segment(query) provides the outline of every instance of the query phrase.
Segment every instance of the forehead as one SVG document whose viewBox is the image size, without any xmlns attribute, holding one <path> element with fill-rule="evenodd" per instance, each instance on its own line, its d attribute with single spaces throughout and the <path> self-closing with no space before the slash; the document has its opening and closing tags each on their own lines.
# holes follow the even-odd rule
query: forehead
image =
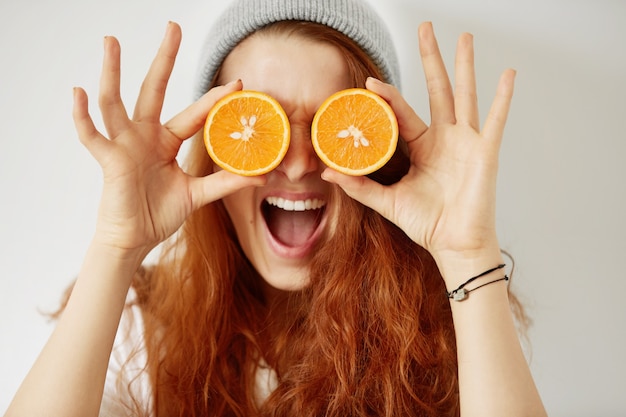
<svg viewBox="0 0 626 417">
<path fill-rule="evenodd" d="M 335 92 L 352 86 L 352 80 L 345 57 L 339 48 L 327 42 L 316 41 L 299 35 L 261 32 L 253 35 L 241 42 L 224 61 L 220 74 L 220 84 L 241 78 L 245 89 L 257 90 L 270 94 L 286 107 L 305 103 L 309 105 L 319 106 L 323 100 Z"/>
</svg>

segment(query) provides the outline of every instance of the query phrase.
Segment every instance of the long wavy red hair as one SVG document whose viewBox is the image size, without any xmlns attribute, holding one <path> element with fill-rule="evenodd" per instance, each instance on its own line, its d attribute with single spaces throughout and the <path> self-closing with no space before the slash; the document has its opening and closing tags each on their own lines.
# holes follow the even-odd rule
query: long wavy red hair
<svg viewBox="0 0 626 417">
<path fill-rule="evenodd" d="M 153 388 L 155 416 L 337 416 L 458 416 L 458 391 L 456 353 L 453 324 L 443 282 L 432 257 L 394 225 L 375 212 L 353 200 L 336 187 L 331 199 L 341 217 L 333 236 L 320 247 L 310 265 L 310 282 L 304 290 L 282 294 L 278 301 L 268 302 L 263 281 L 244 256 L 228 215 L 221 201 L 213 202 L 192 214 L 177 234 L 164 248 L 160 262 L 137 275 L 134 285 L 144 317 L 148 362 L 146 367 Z M 365 53 L 350 39 L 322 25 L 299 22 L 281 22 L 258 33 L 301 37 L 334 44 L 345 56 L 356 86 L 363 86 L 367 76 L 382 76 Z M 279 386 L 260 404 L 255 397 L 255 380 L 261 359 L 277 372 Z M 401 146 L 392 160 L 371 178 L 388 185 L 399 180 L 409 168 L 406 155 Z M 191 175 L 202 176 L 212 172 L 212 164 L 198 136 L 190 148 L 186 167 Z"/>
</svg>

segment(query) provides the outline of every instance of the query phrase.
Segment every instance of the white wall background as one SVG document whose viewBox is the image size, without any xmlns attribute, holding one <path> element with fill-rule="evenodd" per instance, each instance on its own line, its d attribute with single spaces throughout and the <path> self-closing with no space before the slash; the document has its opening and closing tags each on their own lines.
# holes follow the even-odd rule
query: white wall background
<svg viewBox="0 0 626 417">
<path fill-rule="evenodd" d="M 401 56 L 405 94 L 423 117 L 427 117 L 427 102 L 416 42 L 416 27 L 422 20 L 433 20 L 445 57 L 451 67 L 456 38 L 463 30 L 475 33 L 479 92 L 485 115 L 500 72 L 508 66 L 518 69 L 516 93 L 503 147 L 499 192 L 499 230 L 503 247 L 515 255 L 518 268 L 514 284 L 535 321 L 530 333 L 532 348 L 532 369 L 551 417 L 625 416 L 626 334 L 626 277 L 622 262 L 626 248 L 626 160 L 626 3 L 621 1 L 531 0 L 371 0 L 389 22 Z M 84 86 L 95 104 L 104 35 L 117 35 L 123 47 L 123 93 L 129 109 L 169 19 L 183 26 L 183 43 L 166 102 L 164 120 L 188 105 L 197 57 L 208 24 L 222 7 L 222 0 L 98 0 L 28 1 L 0 0 L 0 189 L 0 413 L 4 410 L 52 329 L 39 312 L 53 310 L 63 289 L 77 272 L 92 232 L 100 189 L 100 169 L 76 139 L 71 119 L 72 86 Z"/>
</svg>

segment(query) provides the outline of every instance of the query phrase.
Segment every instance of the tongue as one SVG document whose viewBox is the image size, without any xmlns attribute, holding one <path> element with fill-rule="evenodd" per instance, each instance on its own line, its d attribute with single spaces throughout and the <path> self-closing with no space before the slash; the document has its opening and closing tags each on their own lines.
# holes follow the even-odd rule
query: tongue
<svg viewBox="0 0 626 417">
<path fill-rule="evenodd" d="M 286 246 L 297 247 L 304 245 L 309 239 L 317 227 L 317 220 L 318 210 L 294 211 L 287 211 L 277 208 L 272 208 L 269 210 L 268 223 L 269 229 L 274 237 Z"/>
</svg>

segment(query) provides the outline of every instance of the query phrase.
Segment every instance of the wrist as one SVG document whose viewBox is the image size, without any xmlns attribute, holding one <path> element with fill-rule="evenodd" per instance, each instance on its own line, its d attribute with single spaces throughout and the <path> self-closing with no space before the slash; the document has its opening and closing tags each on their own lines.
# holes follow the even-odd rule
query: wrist
<svg viewBox="0 0 626 417">
<path fill-rule="evenodd" d="M 151 248 L 145 247 L 127 248 L 111 244 L 106 241 L 101 239 L 96 235 L 92 240 L 88 248 L 87 257 L 98 260 L 99 263 L 103 262 L 111 268 L 121 271 L 128 271 L 131 275 L 135 273 L 151 250 Z"/>
<path fill-rule="evenodd" d="M 497 244 L 487 248 L 481 248 L 480 250 L 464 251 L 443 251 L 433 256 L 446 285 L 447 291 L 451 291 L 457 288 L 471 278 L 504 263 L 503 256 L 501 251 Z M 497 273 L 495 269 L 489 276 L 481 277 L 486 279 L 493 278 L 492 275 Z"/>
</svg>

